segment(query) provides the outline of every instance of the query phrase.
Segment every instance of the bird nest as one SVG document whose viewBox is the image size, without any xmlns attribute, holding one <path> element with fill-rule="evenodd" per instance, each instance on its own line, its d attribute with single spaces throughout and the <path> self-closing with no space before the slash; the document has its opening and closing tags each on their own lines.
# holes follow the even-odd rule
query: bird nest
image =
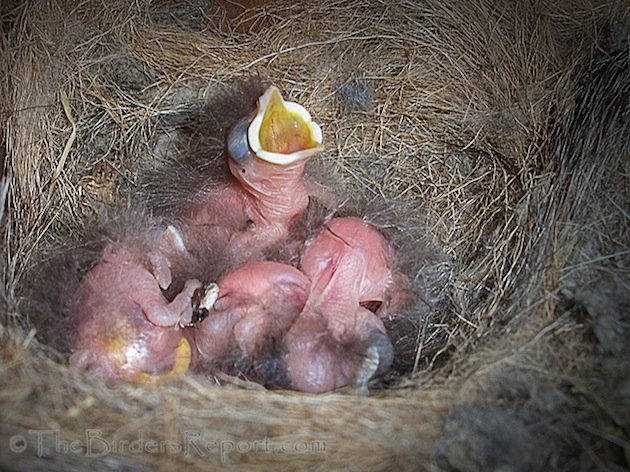
<svg viewBox="0 0 630 472">
<path fill-rule="evenodd" d="M 169 470 L 179 465 L 198 471 L 213 465 L 366 470 L 456 469 L 461 470 L 572 470 L 629 466 L 630 434 L 628 367 L 629 302 L 630 148 L 628 37 L 630 18 L 622 2 L 455 2 L 261 1 L 242 6 L 229 2 L 2 2 L 2 131 L 2 276 L 0 461 L 5 469 L 56 470 Z M 67 366 L 67 357 L 51 337 L 64 335 L 48 327 L 56 320 L 34 301 L 42 291 L 54 292 L 64 283 L 57 274 L 38 270 L 54 255 L 86 244 L 85 235 L 102 213 L 128 204 L 137 194 L 145 170 L 177 161 L 181 121 L 203 107 L 218 89 L 253 76 L 275 83 L 292 100 L 304 105 L 323 127 L 326 150 L 309 171 L 320 184 L 332 186 L 399 233 L 399 255 L 414 283 L 432 287 L 430 304 L 419 301 L 393 329 L 398 352 L 396 372 L 364 396 L 349 388 L 322 395 L 270 390 L 234 377 L 212 381 L 191 375 L 155 386 L 109 385 Z"/>
</svg>

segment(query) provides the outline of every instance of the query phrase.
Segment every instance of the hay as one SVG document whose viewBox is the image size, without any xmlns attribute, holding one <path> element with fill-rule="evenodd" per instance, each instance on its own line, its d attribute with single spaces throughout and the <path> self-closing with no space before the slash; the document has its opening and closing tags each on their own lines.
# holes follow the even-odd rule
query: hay
<svg viewBox="0 0 630 472">
<path fill-rule="evenodd" d="M 628 294 L 629 223 L 628 12 L 621 3 L 469 2 L 348 2 L 274 2 L 243 11 L 197 1 L 173 3 L 10 2 L 2 7 L 2 109 L 5 173 L 11 180 L 4 217 L 3 294 L 0 460 L 8 470 L 19 460 L 35 471 L 79 468 L 90 460 L 85 435 L 90 431 L 122 449 L 92 458 L 95 469 L 167 470 L 179 465 L 201 470 L 209 464 L 248 467 L 391 469 L 448 468 L 479 470 L 506 468 L 574 470 L 630 463 L 627 372 Z M 323 123 L 327 150 L 321 164 L 342 177 L 344 189 L 369 205 L 384 201 L 402 208 L 420 208 L 448 260 L 447 301 L 439 310 L 412 326 L 409 371 L 391 387 L 362 398 L 350 390 L 321 396 L 266 391 L 249 385 L 220 387 L 192 377 L 157 387 L 107 386 L 67 368 L 65 357 L 43 343 L 28 309 L 29 284 L 42 257 L 81 243 L 81 235 L 100 209 L 135 193 L 140 170 L 178 155 L 178 140 L 165 133 L 164 122 L 175 132 L 182 116 L 199 108 L 220 84 L 254 74 L 273 81 Z M 217 445 L 204 455 L 191 450 L 131 451 L 129 442 L 185 441 L 187 430 L 203 445 Z M 427 229 L 425 223 L 408 223 L 411 233 Z M 73 452 L 63 450 L 74 439 L 83 445 Z"/>
</svg>

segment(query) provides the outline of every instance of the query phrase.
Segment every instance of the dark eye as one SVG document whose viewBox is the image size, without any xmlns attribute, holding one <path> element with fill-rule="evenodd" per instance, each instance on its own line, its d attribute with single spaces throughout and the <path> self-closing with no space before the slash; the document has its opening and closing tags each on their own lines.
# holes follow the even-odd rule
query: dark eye
<svg viewBox="0 0 630 472">
<path fill-rule="evenodd" d="M 230 157 L 239 164 L 243 164 L 247 162 L 251 159 L 251 153 L 248 142 L 247 136 L 247 132 L 250 122 L 250 117 L 246 117 L 237 121 L 230 131 L 227 138 L 227 147 Z"/>
<path fill-rule="evenodd" d="M 382 302 L 378 301 L 369 301 L 361 303 L 361 307 L 365 308 L 373 313 L 375 313 L 381 308 L 382 304 Z"/>
</svg>

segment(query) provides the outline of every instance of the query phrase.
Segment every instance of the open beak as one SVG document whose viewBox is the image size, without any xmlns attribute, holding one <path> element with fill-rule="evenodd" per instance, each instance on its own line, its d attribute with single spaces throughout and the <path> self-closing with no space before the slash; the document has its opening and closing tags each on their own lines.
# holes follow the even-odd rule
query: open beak
<svg viewBox="0 0 630 472">
<path fill-rule="evenodd" d="M 275 86 L 270 86 L 258 101 L 258 110 L 247 130 L 247 140 L 252 151 L 261 159 L 274 164 L 286 165 L 302 159 L 307 158 L 322 150 L 322 131 L 318 124 L 314 123 L 309 112 L 303 107 L 297 103 L 284 101 L 279 91 Z"/>
</svg>

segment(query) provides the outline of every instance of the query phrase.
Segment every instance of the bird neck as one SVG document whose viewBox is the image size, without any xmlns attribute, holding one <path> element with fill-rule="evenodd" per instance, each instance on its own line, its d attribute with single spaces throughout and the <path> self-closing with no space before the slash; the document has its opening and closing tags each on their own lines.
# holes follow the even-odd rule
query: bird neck
<svg viewBox="0 0 630 472">
<path fill-rule="evenodd" d="M 306 160 L 299 161 L 288 165 L 280 165 L 269 163 L 255 157 L 244 166 L 229 160 L 230 170 L 252 198 L 252 205 L 257 217 L 264 222 L 273 223 L 285 223 L 305 210 L 308 203 L 308 195 L 303 180 L 303 174 Z"/>
</svg>

